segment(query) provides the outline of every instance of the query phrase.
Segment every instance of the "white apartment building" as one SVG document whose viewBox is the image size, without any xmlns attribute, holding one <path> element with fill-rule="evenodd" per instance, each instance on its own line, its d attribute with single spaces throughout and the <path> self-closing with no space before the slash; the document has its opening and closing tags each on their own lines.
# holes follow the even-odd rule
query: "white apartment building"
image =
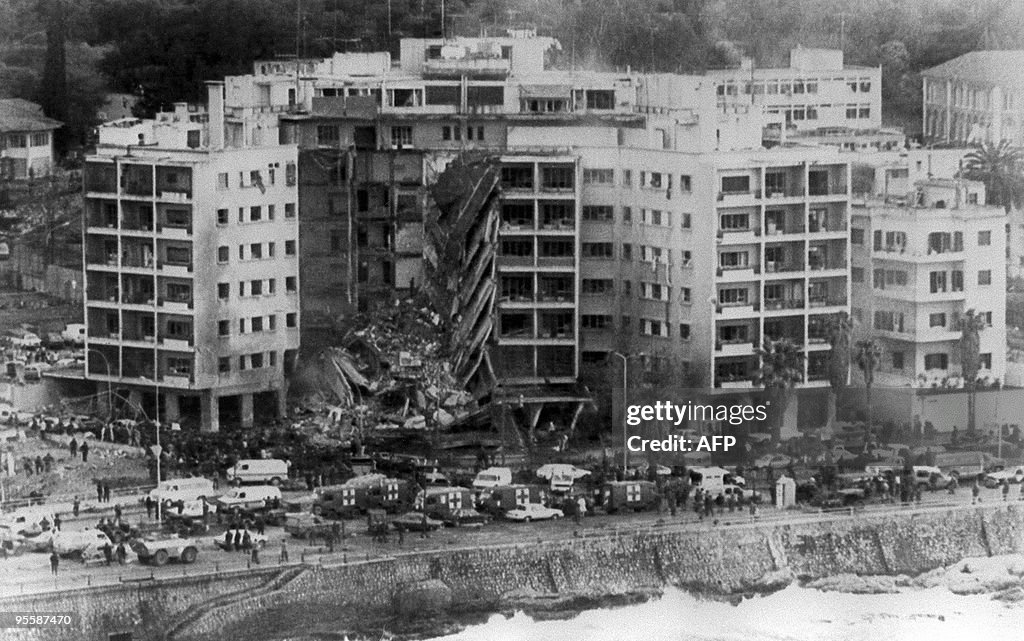
<svg viewBox="0 0 1024 641">
<path fill-rule="evenodd" d="M 845 65 L 842 50 L 797 48 L 791 50 L 789 68 L 757 68 L 753 60 L 745 57 L 739 68 L 709 71 L 706 76 L 714 82 L 719 105 L 752 104 L 763 110 L 766 118 L 766 140 L 781 142 L 793 137 L 805 138 L 812 137 L 819 143 L 846 149 L 858 149 L 868 145 L 876 147 L 902 142 L 902 136 L 896 131 L 881 136 L 881 68 Z"/>
<path fill-rule="evenodd" d="M 1016 145 L 1024 144 L 1024 59 L 1024 51 L 974 51 L 922 72 L 923 100 L 923 130 L 927 140 L 960 143 L 1009 141 Z"/>
<path fill-rule="evenodd" d="M 880 342 L 884 356 L 875 383 L 881 387 L 940 387 L 961 384 L 960 320 L 969 309 L 984 319 L 987 327 L 980 332 L 982 369 L 979 378 L 1004 381 L 1006 366 L 1006 272 L 1004 268 L 1006 215 L 1002 209 L 984 206 L 984 185 L 975 182 L 935 179 L 919 181 L 904 194 L 855 201 L 852 232 L 853 262 L 851 277 L 854 289 L 853 316 L 858 337 L 874 337 Z"/>
<path fill-rule="evenodd" d="M 222 402 L 231 404 L 244 426 L 253 426 L 254 409 L 283 413 L 287 367 L 299 345 L 297 148 L 268 137 L 253 139 L 253 129 L 224 137 L 237 126 L 225 113 L 222 83 L 210 83 L 209 112 L 182 104 L 152 120 L 127 119 L 102 125 L 96 153 L 85 164 L 85 201 L 84 252 L 87 379 L 125 388 L 141 405 L 143 393 L 154 400 L 161 421 L 177 421 L 182 414 L 201 415 L 202 429 L 218 430 Z"/>
</svg>

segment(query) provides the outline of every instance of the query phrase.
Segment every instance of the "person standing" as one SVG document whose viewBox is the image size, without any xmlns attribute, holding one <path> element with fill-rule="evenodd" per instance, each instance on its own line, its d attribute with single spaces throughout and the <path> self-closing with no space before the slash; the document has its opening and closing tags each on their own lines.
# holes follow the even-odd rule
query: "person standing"
<svg viewBox="0 0 1024 641">
<path fill-rule="evenodd" d="M 96 485 L 97 499 L 98 503 L 103 501 L 103 487 L 102 482 L 96 480 Z"/>
<path fill-rule="evenodd" d="M 115 504 L 114 509 L 115 519 L 118 524 L 122 521 L 122 509 L 120 504 Z"/>
<path fill-rule="evenodd" d="M 224 547 L 226 551 L 231 552 L 233 551 L 233 544 L 232 533 L 230 530 L 226 530 L 224 537 Z"/>
<path fill-rule="evenodd" d="M 50 565 L 52 574 L 55 576 L 58 574 L 59 558 L 58 554 L 54 550 L 50 556 Z"/>
<path fill-rule="evenodd" d="M 80 509 L 80 500 L 76 494 L 73 501 L 73 515 L 76 519 L 79 515 Z"/>
<path fill-rule="evenodd" d="M 981 502 L 980 493 L 980 486 L 976 477 L 972 486 L 972 505 L 976 504 Z"/>
<path fill-rule="evenodd" d="M 89 448 L 88 442 L 83 442 L 80 449 L 82 455 L 82 459 L 83 463 L 87 462 L 88 458 Z"/>
<path fill-rule="evenodd" d="M 154 508 L 154 500 L 151 496 L 147 495 L 145 501 L 145 506 L 147 514 L 147 519 L 152 521 L 152 515 Z"/>
<path fill-rule="evenodd" d="M 279 561 L 281 563 L 287 563 L 289 560 L 287 542 L 284 538 L 281 541 Z"/>
<path fill-rule="evenodd" d="M 61 530 L 61 526 L 62 522 L 58 513 L 54 515 L 53 524 L 54 530 L 58 532 Z"/>
<path fill-rule="evenodd" d="M 116 555 L 117 561 L 119 565 L 125 565 L 126 561 L 127 554 L 125 546 L 123 542 L 118 544 L 116 551 Z"/>
<path fill-rule="evenodd" d="M 1007 478 L 1002 481 L 1002 497 L 1004 502 L 1007 502 L 1009 497 L 1010 489 L 1009 482 Z"/>
<path fill-rule="evenodd" d="M 72 459 L 76 459 L 78 452 L 78 444 L 77 439 L 73 436 L 69 444 L 69 449 L 70 455 Z"/>
<path fill-rule="evenodd" d="M 43 473 L 45 466 L 42 457 L 37 455 L 35 459 L 35 471 L 37 475 Z"/>
<path fill-rule="evenodd" d="M 111 489 L 108 484 L 104 483 L 103 486 L 103 501 L 109 504 L 111 497 Z"/>
<path fill-rule="evenodd" d="M 259 555 L 259 551 L 258 546 L 254 545 L 251 551 L 251 563 L 254 565 L 260 565 Z"/>
</svg>

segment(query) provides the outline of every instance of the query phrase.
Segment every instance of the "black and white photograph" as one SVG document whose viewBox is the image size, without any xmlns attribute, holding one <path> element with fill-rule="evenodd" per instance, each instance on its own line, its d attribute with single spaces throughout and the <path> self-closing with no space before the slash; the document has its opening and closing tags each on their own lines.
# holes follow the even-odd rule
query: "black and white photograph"
<svg viewBox="0 0 1024 641">
<path fill-rule="evenodd" d="M 0 0 L 0 641 L 995 641 L 1020 638 L 1024 602 L 1024 0 Z"/>
</svg>

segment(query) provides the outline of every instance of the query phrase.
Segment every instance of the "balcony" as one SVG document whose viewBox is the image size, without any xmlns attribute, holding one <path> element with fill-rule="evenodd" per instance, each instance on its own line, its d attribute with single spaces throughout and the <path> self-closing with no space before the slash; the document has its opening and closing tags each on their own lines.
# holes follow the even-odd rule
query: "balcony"
<svg viewBox="0 0 1024 641">
<path fill-rule="evenodd" d="M 191 313 L 193 309 L 193 302 L 189 299 L 176 299 L 160 298 L 159 305 L 163 311 L 179 313 Z"/>
<path fill-rule="evenodd" d="M 752 267 L 719 267 L 716 272 L 719 282 L 741 282 L 754 280 L 760 272 L 759 267 L 756 266 Z"/>
<path fill-rule="evenodd" d="M 756 315 L 760 307 L 758 303 L 744 304 L 737 305 L 733 304 L 723 305 L 716 306 L 716 313 L 719 318 L 724 319 L 732 319 L 747 318 Z"/>
<path fill-rule="evenodd" d="M 756 243 L 760 235 L 759 229 L 726 229 L 718 232 L 719 243 L 725 245 L 744 244 L 752 244 Z"/>
<path fill-rule="evenodd" d="M 193 349 L 192 340 L 185 338 L 167 338 L 161 337 L 161 345 L 163 349 L 178 351 L 190 351 Z"/>
<path fill-rule="evenodd" d="M 736 342 L 720 341 L 716 343 L 715 356 L 720 357 L 750 356 L 754 354 L 754 347 L 753 343 L 747 342 Z"/>
<path fill-rule="evenodd" d="M 162 202 L 170 203 L 185 204 L 191 203 L 192 199 L 192 195 L 191 192 L 181 191 L 165 191 L 157 191 L 157 199 Z"/>
<path fill-rule="evenodd" d="M 804 265 L 799 263 L 779 262 L 769 262 L 765 264 L 765 274 L 788 274 L 796 272 L 803 272 L 805 269 Z"/>
<path fill-rule="evenodd" d="M 809 307 L 814 308 L 841 306 L 846 306 L 847 302 L 845 297 L 836 296 L 834 297 L 810 297 L 808 303 Z"/>
<path fill-rule="evenodd" d="M 179 374 L 168 374 L 161 377 L 161 386 L 180 389 L 189 388 L 191 385 L 191 376 Z"/>
<path fill-rule="evenodd" d="M 159 270 L 162 275 L 185 278 L 189 278 L 192 276 L 193 268 L 192 263 L 183 264 L 181 263 L 169 263 L 163 262 L 159 264 Z"/>
<path fill-rule="evenodd" d="M 720 192 L 717 199 L 719 207 L 733 207 L 756 206 L 761 198 L 761 194 L 760 190 L 754 190 L 745 192 Z"/>
<path fill-rule="evenodd" d="M 441 58 L 424 60 L 423 65 L 423 71 L 425 75 L 436 77 L 458 77 L 465 76 L 504 77 L 510 72 L 510 60 L 497 57 L 480 57 L 468 57 L 453 59 L 445 59 Z"/>
<path fill-rule="evenodd" d="M 539 268 L 573 268 L 575 264 L 575 258 L 571 256 L 567 257 L 538 257 L 536 265 Z"/>
<path fill-rule="evenodd" d="M 766 300 L 764 306 L 766 312 L 771 311 L 778 311 L 800 309 L 804 309 L 804 303 L 803 299 L 777 299 L 773 300 Z"/>
</svg>

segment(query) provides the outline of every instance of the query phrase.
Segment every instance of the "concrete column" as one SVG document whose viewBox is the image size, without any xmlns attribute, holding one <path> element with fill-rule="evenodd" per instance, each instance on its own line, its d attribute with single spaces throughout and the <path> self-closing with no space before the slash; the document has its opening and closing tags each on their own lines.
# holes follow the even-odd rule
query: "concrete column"
<svg viewBox="0 0 1024 641">
<path fill-rule="evenodd" d="M 166 422 L 176 422 L 180 421 L 180 395 L 173 393 L 166 393 L 164 396 L 164 418 Z"/>
<path fill-rule="evenodd" d="M 201 398 L 201 430 L 209 432 L 219 432 L 219 399 L 212 390 L 203 394 Z"/>
<path fill-rule="evenodd" d="M 242 428 L 250 428 L 254 427 L 254 399 L 252 393 L 239 394 L 240 404 L 241 424 Z"/>
<path fill-rule="evenodd" d="M 287 390 L 283 387 L 275 391 L 276 407 L 276 418 L 286 418 L 287 414 Z"/>
</svg>

